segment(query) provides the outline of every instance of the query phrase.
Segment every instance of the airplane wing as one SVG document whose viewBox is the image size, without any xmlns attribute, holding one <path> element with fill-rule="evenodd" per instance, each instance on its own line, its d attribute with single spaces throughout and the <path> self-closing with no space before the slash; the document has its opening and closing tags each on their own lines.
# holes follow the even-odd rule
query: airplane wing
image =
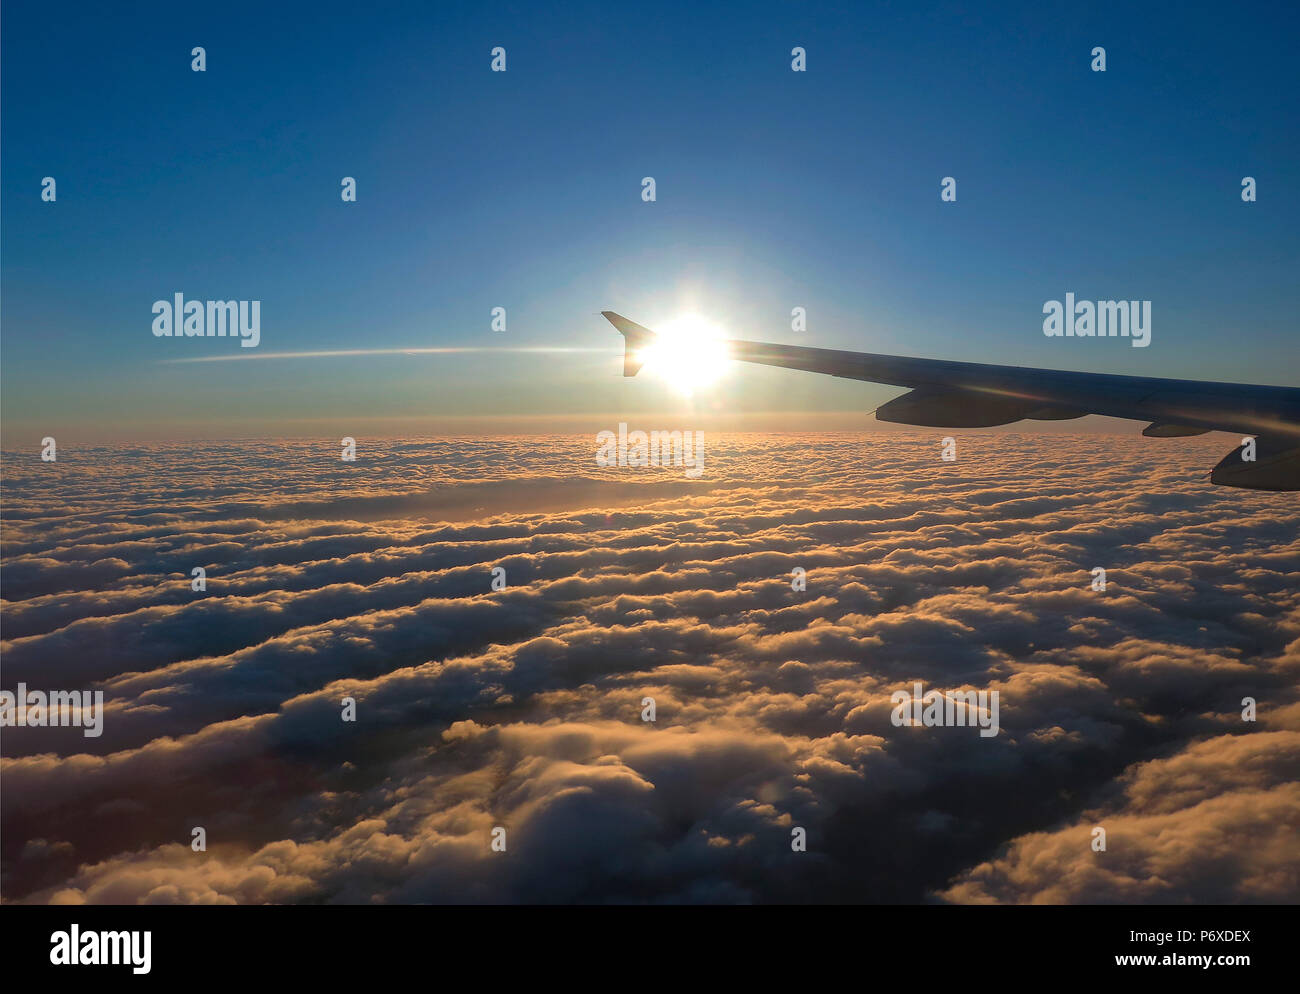
<svg viewBox="0 0 1300 994">
<path fill-rule="evenodd" d="M 725 342 L 729 356 L 738 360 L 908 388 L 908 392 L 884 404 L 874 412 L 879 420 L 910 425 L 955 428 L 991 427 L 1023 420 L 1064 420 L 1096 414 L 1149 422 L 1142 434 L 1152 437 L 1180 437 L 1220 430 L 1256 437 L 1253 454 L 1243 445 L 1235 447 L 1214 468 L 1209 479 L 1216 484 L 1262 490 L 1300 491 L 1300 389 L 1041 369 L 903 357 L 735 340 Z M 654 332 L 611 311 L 601 312 L 625 337 L 624 376 L 635 376 L 656 339 Z"/>
</svg>

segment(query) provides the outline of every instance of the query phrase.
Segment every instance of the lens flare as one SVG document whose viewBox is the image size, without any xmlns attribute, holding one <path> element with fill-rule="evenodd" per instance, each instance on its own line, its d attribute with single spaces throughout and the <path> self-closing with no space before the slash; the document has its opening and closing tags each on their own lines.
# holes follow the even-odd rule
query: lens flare
<svg viewBox="0 0 1300 994">
<path fill-rule="evenodd" d="M 656 328 L 657 342 L 642 351 L 641 356 L 646 370 L 663 379 L 679 392 L 688 396 L 717 382 L 726 372 L 730 365 L 724 335 L 721 329 L 697 315 L 684 315 Z"/>
</svg>

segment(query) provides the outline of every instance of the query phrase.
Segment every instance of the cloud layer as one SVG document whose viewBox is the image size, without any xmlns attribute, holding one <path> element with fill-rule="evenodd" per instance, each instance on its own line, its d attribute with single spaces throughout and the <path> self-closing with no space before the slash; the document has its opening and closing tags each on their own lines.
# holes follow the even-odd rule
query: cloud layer
<svg viewBox="0 0 1300 994">
<path fill-rule="evenodd" d="M 5 900 L 41 902 L 736 902 L 867 901 L 1086 902 L 1296 901 L 1300 818 L 1300 511 L 1292 496 L 1211 488 L 1203 477 L 1232 439 L 1159 440 L 1080 435 L 959 434 L 957 462 L 939 460 L 939 432 L 709 436 L 704 477 L 688 481 L 679 469 L 598 469 L 593 435 L 360 443 L 357 463 L 342 463 L 334 440 L 60 449 L 58 463 L 6 452 L 3 687 L 104 690 L 108 707 L 100 739 L 70 728 L 4 730 L 3 889 Z M 999 691 L 1001 734 L 987 739 L 971 728 L 895 727 L 890 695 L 917 682 L 929 689 Z M 190 590 L 193 567 L 207 570 L 207 592 Z M 1258 701 L 1258 722 L 1241 720 L 1244 697 Z M 1106 592 L 1090 589 L 1095 566 L 1107 569 Z M 207 852 L 190 849 L 194 827 L 206 829 Z M 807 852 L 791 851 L 792 829 L 806 830 Z M 807 591 L 791 589 L 795 567 L 807 570 Z M 505 828 L 506 851 L 491 849 L 495 827 Z M 644 698 L 654 698 L 656 722 L 642 721 Z M 1093 851 L 1094 828 L 1106 829 L 1106 851 Z M 356 721 L 340 719 L 347 697 L 356 700 Z M 498 565 L 508 586 L 490 589 Z"/>
</svg>

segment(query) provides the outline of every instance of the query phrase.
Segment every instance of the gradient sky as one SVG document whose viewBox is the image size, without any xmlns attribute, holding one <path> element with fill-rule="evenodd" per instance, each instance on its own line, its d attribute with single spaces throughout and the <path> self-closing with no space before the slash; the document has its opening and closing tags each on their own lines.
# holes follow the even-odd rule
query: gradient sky
<svg viewBox="0 0 1300 994">
<path fill-rule="evenodd" d="M 1135 11 L 1125 4 L 1042 6 L 747 4 L 710 9 L 674 4 L 426 5 L 235 4 L 86 7 L 70 18 L 35 3 L 6 3 L 3 27 L 3 405 L 6 444 L 33 445 L 48 431 L 78 437 L 291 434 L 327 428 L 462 424 L 465 418 L 530 417 L 548 431 L 572 416 L 611 411 L 867 411 L 898 391 L 788 371 L 739 368 L 715 389 L 685 401 L 655 380 L 617 378 L 619 339 L 597 312 L 613 308 L 651 327 L 691 310 L 744 338 L 982 362 L 1295 385 L 1300 105 L 1295 66 L 1300 14 L 1273 4 Z M 560 346 L 594 351 L 282 359 L 172 365 L 160 360 L 241 352 L 231 340 L 155 339 L 150 306 L 180 290 L 190 298 L 262 300 L 262 353 L 330 349 Z M 1043 338 L 1041 307 L 1071 291 L 1085 298 L 1152 299 L 1154 344 Z M 940 178 L 957 177 L 958 203 L 940 203 Z M 340 202 L 340 177 L 357 178 L 358 203 Z M 508 49 L 508 72 L 488 71 L 492 46 Z M 508 308 L 509 332 L 489 330 L 492 307 Z M 790 49 L 807 48 L 808 72 L 790 72 Z M 808 331 L 790 331 L 791 307 L 808 308 Z M 1240 201 L 1244 175 L 1258 179 L 1259 202 Z M 1089 71 L 1092 46 L 1107 48 L 1107 72 Z M 659 201 L 642 203 L 640 179 L 655 176 Z M 207 73 L 189 70 L 194 45 L 207 48 Z M 58 179 L 58 203 L 40 201 L 45 175 Z"/>
</svg>

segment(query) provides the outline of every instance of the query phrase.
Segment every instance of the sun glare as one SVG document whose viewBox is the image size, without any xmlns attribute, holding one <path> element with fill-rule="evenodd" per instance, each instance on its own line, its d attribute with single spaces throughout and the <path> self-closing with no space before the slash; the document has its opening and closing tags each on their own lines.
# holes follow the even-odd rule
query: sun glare
<svg viewBox="0 0 1300 994">
<path fill-rule="evenodd" d="M 645 369 L 664 379 L 681 393 L 689 395 L 716 382 L 725 374 L 730 365 L 722 329 L 695 315 L 685 315 L 656 328 L 658 341 L 642 352 Z"/>
</svg>

